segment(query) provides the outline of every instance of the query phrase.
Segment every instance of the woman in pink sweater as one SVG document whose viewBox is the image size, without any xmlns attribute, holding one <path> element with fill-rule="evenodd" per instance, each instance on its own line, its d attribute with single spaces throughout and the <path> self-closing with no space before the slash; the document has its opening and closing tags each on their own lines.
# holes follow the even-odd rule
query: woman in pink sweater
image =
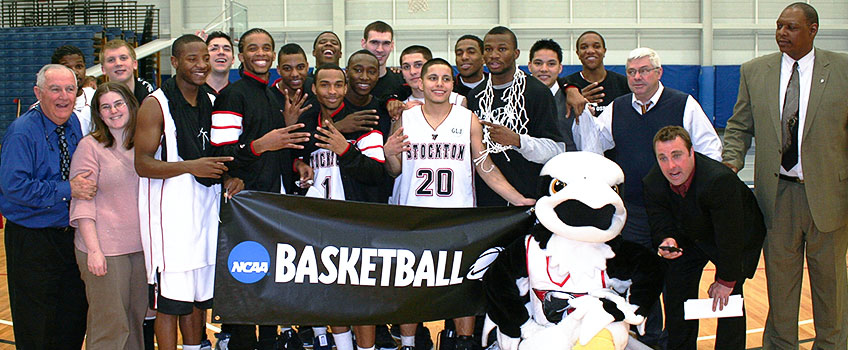
<svg viewBox="0 0 848 350">
<path fill-rule="evenodd" d="M 70 170 L 72 177 L 82 173 L 97 183 L 97 193 L 92 200 L 72 199 L 70 209 L 70 225 L 76 228 L 75 238 L 76 258 L 85 285 L 88 302 L 86 349 L 143 349 L 142 325 L 147 307 L 147 292 L 145 266 L 140 235 L 138 209 L 138 176 L 134 168 L 134 156 L 132 139 L 136 122 L 138 104 L 133 95 L 123 84 L 108 83 L 98 86 L 92 101 L 91 114 L 95 126 L 92 133 L 81 140 L 73 157 Z"/>
</svg>

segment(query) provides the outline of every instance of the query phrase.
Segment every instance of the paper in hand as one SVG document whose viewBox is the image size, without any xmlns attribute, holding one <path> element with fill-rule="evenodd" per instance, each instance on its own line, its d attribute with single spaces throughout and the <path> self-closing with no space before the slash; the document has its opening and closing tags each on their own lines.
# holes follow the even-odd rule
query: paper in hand
<svg viewBox="0 0 848 350">
<path fill-rule="evenodd" d="M 684 319 L 689 320 L 709 318 L 739 317 L 743 315 L 743 297 L 740 295 L 731 295 L 729 298 L 728 304 L 724 306 L 722 311 L 717 306 L 716 311 L 712 311 L 713 302 L 713 298 L 701 299 L 691 299 L 684 302 Z"/>
</svg>

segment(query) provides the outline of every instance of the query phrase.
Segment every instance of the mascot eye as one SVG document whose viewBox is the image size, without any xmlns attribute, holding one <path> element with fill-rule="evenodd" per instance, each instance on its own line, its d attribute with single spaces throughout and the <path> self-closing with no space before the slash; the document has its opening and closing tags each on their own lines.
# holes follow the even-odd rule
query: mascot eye
<svg viewBox="0 0 848 350">
<path fill-rule="evenodd" d="M 554 178 L 551 182 L 549 190 L 551 195 L 556 193 L 560 191 L 566 187 L 566 184 Z"/>
<path fill-rule="evenodd" d="M 613 191 L 617 193 L 618 194 L 620 194 L 620 187 L 619 185 L 615 185 L 611 187 Z"/>
</svg>

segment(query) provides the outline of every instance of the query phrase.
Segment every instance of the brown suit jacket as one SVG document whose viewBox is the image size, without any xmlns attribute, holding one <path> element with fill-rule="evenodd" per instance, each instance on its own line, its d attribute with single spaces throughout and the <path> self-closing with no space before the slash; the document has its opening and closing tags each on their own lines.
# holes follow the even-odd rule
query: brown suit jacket
<svg viewBox="0 0 848 350">
<path fill-rule="evenodd" d="M 821 232 L 831 232 L 848 224 L 848 55 L 815 48 L 815 56 L 809 101 L 802 133 L 801 156 L 807 199 L 815 225 Z M 775 212 L 775 202 L 781 158 L 780 150 L 781 130 L 779 96 L 780 86 L 781 52 L 757 58 L 743 64 L 740 69 L 740 84 L 737 103 L 725 130 L 723 159 L 739 169 L 743 168 L 745 155 L 750 145 L 752 137 L 756 137 L 755 194 L 770 229 Z"/>
</svg>

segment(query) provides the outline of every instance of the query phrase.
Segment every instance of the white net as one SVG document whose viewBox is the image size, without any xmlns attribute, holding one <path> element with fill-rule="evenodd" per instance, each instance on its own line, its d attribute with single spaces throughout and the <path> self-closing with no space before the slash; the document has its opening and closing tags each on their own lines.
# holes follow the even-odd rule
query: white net
<svg viewBox="0 0 848 350">
<path fill-rule="evenodd" d="M 527 124 L 529 120 L 524 105 L 525 101 L 524 94 L 524 90 L 526 86 L 526 76 L 520 69 L 516 69 L 513 79 L 513 83 L 504 92 L 501 99 L 505 104 L 504 106 L 493 110 L 492 106 L 495 96 L 491 78 L 487 80 L 485 89 L 478 94 L 479 102 L 480 119 L 498 125 L 503 125 L 520 135 L 527 133 Z M 483 127 L 483 142 L 486 147 L 486 154 L 479 156 L 481 163 L 487 154 L 503 152 L 513 147 L 500 144 L 491 140 L 488 127 Z M 508 161 L 509 156 L 505 154 Z"/>
<path fill-rule="evenodd" d="M 409 0 L 408 3 L 408 9 L 409 13 L 415 13 L 421 11 L 425 11 L 429 10 L 428 0 Z"/>
</svg>

